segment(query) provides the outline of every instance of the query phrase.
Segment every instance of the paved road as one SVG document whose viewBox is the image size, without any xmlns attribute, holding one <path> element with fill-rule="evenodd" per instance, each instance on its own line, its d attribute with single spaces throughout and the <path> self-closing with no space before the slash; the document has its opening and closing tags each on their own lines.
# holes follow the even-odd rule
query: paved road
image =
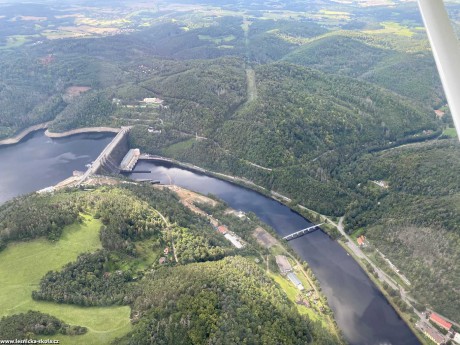
<svg viewBox="0 0 460 345">
<path fill-rule="evenodd" d="M 351 250 L 355 256 L 368 262 L 374 270 L 378 273 L 378 277 L 380 281 L 384 281 L 395 290 L 399 290 L 401 294 L 401 298 L 410 306 L 412 306 L 413 299 L 407 295 L 407 292 L 402 288 L 390 277 L 382 270 L 373 263 L 361 249 L 357 246 L 353 240 L 345 231 L 343 225 L 344 217 L 340 217 L 338 225 L 329 219 L 332 224 L 336 226 L 339 231 L 348 241 L 346 244 Z M 415 311 L 417 315 L 421 318 L 422 314 Z"/>
</svg>

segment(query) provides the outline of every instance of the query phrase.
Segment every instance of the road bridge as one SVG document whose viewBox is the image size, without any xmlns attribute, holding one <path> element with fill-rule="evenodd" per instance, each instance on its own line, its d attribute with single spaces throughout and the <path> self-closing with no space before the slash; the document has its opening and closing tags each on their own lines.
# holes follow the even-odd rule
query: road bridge
<svg viewBox="0 0 460 345">
<path fill-rule="evenodd" d="M 319 226 L 323 225 L 325 223 L 322 223 L 300 230 L 283 237 L 283 239 L 288 241 L 302 236 L 309 233 L 319 229 Z"/>
<path fill-rule="evenodd" d="M 121 127 L 120 131 L 117 134 L 112 140 L 104 149 L 99 155 L 96 159 L 78 181 L 77 186 L 81 184 L 92 175 L 97 173 L 102 167 L 102 166 L 108 162 L 111 162 L 110 157 L 111 153 L 115 148 L 128 133 L 131 127 L 127 126 L 128 127 Z"/>
</svg>

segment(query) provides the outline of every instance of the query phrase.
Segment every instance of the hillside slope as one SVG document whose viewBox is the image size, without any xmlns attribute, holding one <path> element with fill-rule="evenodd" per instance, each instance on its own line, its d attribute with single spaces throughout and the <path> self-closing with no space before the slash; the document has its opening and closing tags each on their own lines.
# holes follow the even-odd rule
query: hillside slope
<svg viewBox="0 0 460 345">
<path fill-rule="evenodd" d="M 133 130 L 132 145 L 140 147 L 144 151 L 168 155 L 216 170 L 233 173 L 254 180 L 265 187 L 286 193 L 308 206 L 328 214 L 342 214 L 351 196 L 333 181 L 331 174 L 337 163 L 356 153 L 374 147 L 383 147 L 397 140 L 404 140 L 414 134 L 421 135 L 423 130 L 435 130 L 438 125 L 430 111 L 390 92 L 359 80 L 326 74 L 310 69 L 286 63 L 277 63 L 260 66 L 255 70 L 258 98 L 251 103 L 243 103 L 236 109 L 232 107 L 231 89 L 223 94 L 208 91 L 215 85 L 229 85 L 222 76 L 228 79 L 229 67 L 223 66 L 219 75 L 213 72 L 217 59 L 210 67 L 206 67 L 199 73 L 184 72 L 180 74 L 181 81 L 174 93 L 177 98 L 168 98 L 171 103 L 170 109 L 161 111 L 159 115 L 165 122 L 162 134 L 150 135 L 144 127 L 139 126 Z M 182 134 L 188 129 L 196 131 L 208 139 L 196 141 Z M 166 89 L 170 78 L 161 79 L 156 78 L 156 90 Z M 219 108 L 209 109 L 207 104 L 227 104 L 222 112 Z M 232 72 L 232 79 L 239 75 L 239 84 L 241 88 L 242 74 Z M 193 104 L 183 95 L 195 94 Z M 212 82 L 206 83 L 209 73 L 215 77 Z M 321 198 L 307 196 L 306 190 Z M 316 160 L 323 155 L 327 155 L 328 159 Z M 194 106 L 183 107 L 179 105 L 187 103 Z"/>
<path fill-rule="evenodd" d="M 371 82 L 430 106 L 439 106 L 445 99 L 441 84 L 431 52 L 422 51 L 410 53 L 372 45 L 358 37 L 350 37 L 340 34 L 328 35 L 304 45 L 284 57 L 283 60 L 293 63 L 321 70 L 325 72 L 350 76 Z"/>
</svg>

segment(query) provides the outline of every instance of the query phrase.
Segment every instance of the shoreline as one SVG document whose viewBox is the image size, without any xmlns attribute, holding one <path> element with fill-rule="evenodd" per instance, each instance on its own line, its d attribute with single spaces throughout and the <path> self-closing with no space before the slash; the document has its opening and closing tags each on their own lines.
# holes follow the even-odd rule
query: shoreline
<svg viewBox="0 0 460 345">
<path fill-rule="evenodd" d="M 50 138 L 61 138 L 70 136 L 78 134 L 89 133 L 118 133 L 121 129 L 122 128 L 106 127 L 86 127 L 82 128 L 79 128 L 63 132 L 50 132 L 48 128 L 45 132 L 45 135 Z"/>
<path fill-rule="evenodd" d="M 428 344 L 425 338 L 421 335 L 422 333 L 408 320 L 407 316 L 403 313 L 392 299 L 388 292 L 384 289 L 380 280 L 374 277 L 363 263 L 362 259 L 356 256 L 354 252 L 342 241 L 336 240 L 339 244 L 358 264 L 368 277 L 374 284 L 388 302 L 390 304 L 401 319 L 406 324 L 422 345 Z"/>
<path fill-rule="evenodd" d="M 50 123 L 51 122 L 47 122 L 43 123 L 31 126 L 23 130 L 19 133 L 12 137 L 0 140 L 0 146 L 5 146 L 12 145 L 16 144 L 20 142 L 28 135 L 36 131 L 44 129 L 47 129 Z"/>
<path fill-rule="evenodd" d="M 5 146 L 14 145 L 19 143 L 23 140 L 30 134 L 37 131 L 41 130 L 45 130 L 45 136 L 52 138 L 59 138 L 68 137 L 74 135 L 88 133 L 118 133 L 122 128 L 108 127 L 89 127 L 79 128 L 59 133 L 54 132 L 50 132 L 48 128 L 52 121 L 31 126 L 23 130 L 19 133 L 12 137 L 0 140 L 0 147 Z"/>
</svg>

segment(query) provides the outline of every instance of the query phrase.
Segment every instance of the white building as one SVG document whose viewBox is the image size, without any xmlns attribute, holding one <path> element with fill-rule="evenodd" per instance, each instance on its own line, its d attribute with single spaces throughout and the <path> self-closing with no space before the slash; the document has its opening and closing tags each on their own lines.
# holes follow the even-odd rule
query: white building
<svg viewBox="0 0 460 345">
<path fill-rule="evenodd" d="M 228 233 L 227 233 L 223 236 L 226 238 L 237 248 L 239 249 L 243 247 L 243 245 L 236 236 L 234 236 Z"/>
<path fill-rule="evenodd" d="M 303 291 L 304 289 L 304 287 L 301 282 L 296 275 L 297 274 L 290 272 L 292 273 L 288 273 L 287 276 L 291 282 L 295 285 L 298 290 Z"/>
<path fill-rule="evenodd" d="M 454 342 L 458 344 L 460 344 L 460 333 L 456 333 L 453 339 Z"/>
</svg>

